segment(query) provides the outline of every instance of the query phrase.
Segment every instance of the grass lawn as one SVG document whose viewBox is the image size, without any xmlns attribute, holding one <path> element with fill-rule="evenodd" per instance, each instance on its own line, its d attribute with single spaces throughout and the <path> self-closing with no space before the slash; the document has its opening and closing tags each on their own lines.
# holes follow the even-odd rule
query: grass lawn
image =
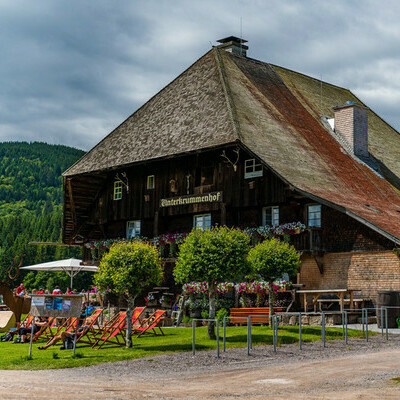
<svg viewBox="0 0 400 400">
<path fill-rule="evenodd" d="M 107 345 L 98 350 L 92 350 L 89 345 L 78 343 L 76 352 L 78 357 L 73 358 L 72 350 L 60 350 L 61 343 L 46 350 L 36 350 L 44 341 L 39 341 L 33 344 L 32 359 L 28 361 L 29 343 L 24 344 L 0 343 L 0 369 L 33 369 L 31 370 L 65 368 L 91 365 L 100 363 L 135 359 L 164 353 L 192 351 L 192 328 L 165 328 L 165 336 L 143 336 L 138 339 L 133 339 L 133 347 L 129 349 L 113 345 Z M 246 347 L 246 337 L 247 327 L 227 327 L 227 348 L 240 347 Z M 252 326 L 252 333 L 253 345 L 272 345 L 272 332 L 268 327 Z M 196 351 L 216 349 L 216 341 L 208 340 L 206 327 L 198 327 L 196 331 Z M 298 327 L 280 327 L 278 333 L 278 345 L 298 342 Z M 302 341 L 307 342 L 321 340 L 321 327 L 302 327 Z M 326 340 L 341 339 L 343 331 L 339 328 L 326 328 Z M 348 337 L 362 337 L 362 331 L 348 330 Z M 222 329 L 220 329 L 220 347 L 222 351 Z"/>
</svg>

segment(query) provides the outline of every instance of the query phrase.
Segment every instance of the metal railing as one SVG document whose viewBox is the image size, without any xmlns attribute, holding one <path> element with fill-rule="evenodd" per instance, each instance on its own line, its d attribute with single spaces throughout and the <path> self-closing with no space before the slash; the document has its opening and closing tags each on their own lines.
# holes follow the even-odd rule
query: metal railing
<svg viewBox="0 0 400 400">
<path fill-rule="evenodd" d="M 279 320 L 283 317 L 298 316 L 298 329 L 299 350 L 303 349 L 303 327 L 302 318 L 305 316 L 316 316 L 321 315 L 321 340 L 323 348 L 326 348 L 326 317 L 330 315 L 341 315 L 342 335 L 342 340 L 348 345 L 348 313 L 361 313 L 362 336 L 369 342 L 369 329 L 368 314 L 380 310 L 381 333 L 388 342 L 389 338 L 388 317 L 388 309 L 399 309 L 400 316 L 400 307 L 390 306 L 384 306 L 379 308 L 364 308 L 360 310 L 346 309 L 342 311 L 320 312 L 299 312 L 275 314 L 271 316 L 268 314 L 256 314 L 245 317 L 235 317 L 236 320 L 239 319 L 243 320 L 247 326 L 247 355 L 249 356 L 253 348 L 252 337 L 252 318 L 265 318 L 266 322 L 270 321 L 272 332 L 272 340 L 273 352 L 276 353 L 278 345 L 278 334 Z M 216 322 L 217 344 L 217 357 L 220 358 L 219 339 L 219 322 L 215 319 L 194 319 L 192 325 L 193 332 L 192 345 L 193 356 L 195 353 L 195 329 L 196 321 L 211 321 Z M 224 317 L 223 322 L 223 352 L 226 353 L 227 323 L 228 317 Z"/>
</svg>

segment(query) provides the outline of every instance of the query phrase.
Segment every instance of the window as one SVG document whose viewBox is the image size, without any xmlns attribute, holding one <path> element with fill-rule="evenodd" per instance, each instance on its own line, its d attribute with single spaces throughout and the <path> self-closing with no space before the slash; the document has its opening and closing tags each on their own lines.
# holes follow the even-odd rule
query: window
<svg viewBox="0 0 400 400">
<path fill-rule="evenodd" d="M 134 238 L 140 236 L 141 230 L 141 222 L 140 220 L 137 220 L 133 221 L 128 221 L 127 224 L 126 235 L 127 239 Z"/>
<path fill-rule="evenodd" d="M 318 205 L 314 204 L 312 205 L 308 205 L 308 226 L 311 227 L 321 227 L 321 205 Z"/>
<path fill-rule="evenodd" d="M 263 174 L 263 169 L 261 164 L 257 163 L 256 159 L 247 159 L 249 160 L 245 160 L 245 179 L 247 179 L 257 177 L 261 177 Z"/>
<path fill-rule="evenodd" d="M 263 210 L 263 225 L 270 225 L 275 226 L 279 225 L 279 207 L 277 206 L 272 206 L 270 207 L 264 207 Z"/>
<path fill-rule="evenodd" d="M 114 184 L 114 200 L 118 200 L 122 199 L 122 189 L 123 183 L 120 181 L 115 181 Z"/>
<path fill-rule="evenodd" d="M 155 176 L 153 175 L 151 175 L 147 177 L 147 189 L 154 189 L 155 187 Z"/>
<path fill-rule="evenodd" d="M 207 229 L 211 229 L 211 214 L 204 214 L 202 215 L 195 215 L 194 218 L 194 228 L 197 229 L 205 230 Z"/>
<path fill-rule="evenodd" d="M 196 168 L 196 175 L 195 186 L 197 187 L 201 186 L 212 185 L 214 182 L 214 168 L 213 166 L 210 166 L 206 167 Z"/>
</svg>

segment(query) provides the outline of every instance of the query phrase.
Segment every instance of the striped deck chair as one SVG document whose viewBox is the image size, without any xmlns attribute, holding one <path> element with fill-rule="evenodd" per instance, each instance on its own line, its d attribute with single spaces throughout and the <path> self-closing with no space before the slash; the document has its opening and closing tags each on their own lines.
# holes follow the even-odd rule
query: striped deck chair
<svg viewBox="0 0 400 400">
<path fill-rule="evenodd" d="M 156 330 L 157 327 L 161 333 L 161 335 L 164 335 L 164 333 L 159 325 L 164 317 L 166 310 L 157 310 L 157 311 L 150 316 L 150 317 L 145 320 L 143 320 L 140 326 L 132 330 L 133 335 L 138 333 L 137 338 L 141 336 L 143 334 L 150 334 L 158 336 L 159 335 Z"/>
<path fill-rule="evenodd" d="M 101 336 L 97 338 L 92 347 L 93 349 L 98 345 L 97 350 L 101 348 L 105 343 L 110 343 L 120 345 L 125 345 L 125 336 L 121 335 L 121 331 L 123 331 L 126 324 L 126 312 L 120 312 L 117 319 L 114 320 L 113 324 L 104 328 Z M 119 336 L 122 336 L 122 340 L 119 339 Z"/>
</svg>

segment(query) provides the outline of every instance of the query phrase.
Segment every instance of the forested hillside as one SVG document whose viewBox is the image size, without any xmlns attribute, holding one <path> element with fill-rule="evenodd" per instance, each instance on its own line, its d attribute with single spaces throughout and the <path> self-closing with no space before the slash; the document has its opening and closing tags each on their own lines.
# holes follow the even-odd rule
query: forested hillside
<svg viewBox="0 0 400 400">
<path fill-rule="evenodd" d="M 22 256 L 26 265 L 58 259 L 74 257 L 80 257 L 80 249 L 65 247 L 28 245 L 30 241 L 61 242 L 62 190 L 62 173 L 85 153 L 83 151 L 65 146 L 40 143 L 9 142 L 0 144 L 0 279 L 5 278 L 4 274 L 7 267 L 12 264 L 15 256 Z M 58 280 L 63 278 L 65 274 L 50 274 L 38 275 L 36 284 L 47 285 L 47 281 L 51 277 L 49 285 Z M 26 280 L 34 285 L 37 274 L 31 274 Z"/>
</svg>

